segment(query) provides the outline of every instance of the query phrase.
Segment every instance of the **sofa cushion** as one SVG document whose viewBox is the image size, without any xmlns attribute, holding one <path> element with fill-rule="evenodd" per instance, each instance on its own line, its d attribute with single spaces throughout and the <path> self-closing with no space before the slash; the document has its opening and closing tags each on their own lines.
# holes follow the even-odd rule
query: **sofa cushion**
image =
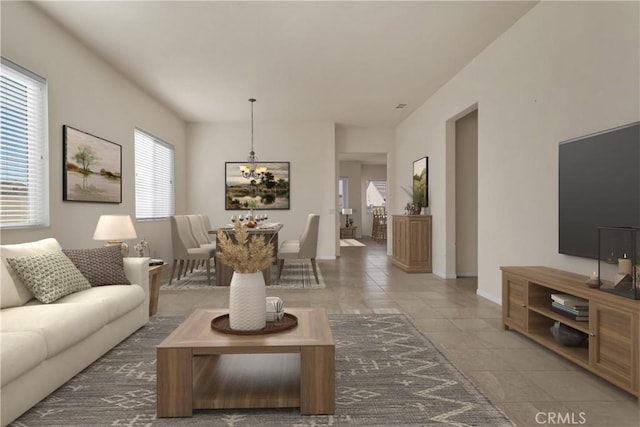
<svg viewBox="0 0 640 427">
<path fill-rule="evenodd" d="M 6 261 L 27 287 L 39 301 L 46 304 L 53 302 L 62 297 L 71 293 L 91 288 L 90 283 L 74 265 L 68 257 L 60 251 L 40 255 L 16 257 L 7 257 Z"/>
<path fill-rule="evenodd" d="M 47 353 L 46 342 L 40 333 L 33 331 L 20 331 L 18 332 L 4 332 L 0 333 L 0 360 L 1 384 L 3 387 L 26 372 L 34 368 L 47 358 Z"/>
<path fill-rule="evenodd" d="M 45 304 L 29 305 L 4 309 L 0 311 L 0 332 L 22 332 L 27 331 L 39 333 L 43 338 L 46 344 L 46 357 L 50 358 L 69 348 L 102 328 L 106 323 L 106 313 L 104 307 L 99 302 L 80 304 Z"/>
<path fill-rule="evenodd" d="M 115 245 L 101 248 L 79 249 L 63 249 L 63 253 L 69 257 L 73 263 L 88 280 L 92 286 L 113 285 L 131 285 L 125 274 L 120 246 Z"/>
<path fill-rule="evenodd" d="M 145 294 L 142 288 L 136 285 L 130 286 L 114 285 L 112 286 L 106 286 L 94 287 L 84 291 L 71 294 L 62 298 L 55 303 L 56 305 L 69 303 L 77 304 L 100 303 L 106 315 L 106 322 L 112 322 L 145 302 Z"/>
<path fill-rule="evenodd" d="M 298 259 L 300 250 L 300 242 L 296 240 L 285 240 L 281 245 L 278 251 L 278 259 Z"/>
<path fill-rule="evenodd" d="M 7 265 L 5 259 L 8 257 L 16 257 L 37 255 L 62 250 L 56 239 L 51 238 L 25 243 L 5 245 L 0 245 L 0 257 L 1 261 L 0 270 L 0 308 L 20 306 L 34 298 L 31 292 L 15 273 L 11 267 Z"/>
</svg>

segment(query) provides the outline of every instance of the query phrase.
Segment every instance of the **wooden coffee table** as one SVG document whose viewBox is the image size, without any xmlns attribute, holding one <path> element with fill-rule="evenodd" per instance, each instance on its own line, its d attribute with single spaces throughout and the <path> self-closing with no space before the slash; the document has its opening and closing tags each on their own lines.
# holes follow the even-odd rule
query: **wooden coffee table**
<svg viewBox="0 0 640 427">
<path fill-rule="evenodd" d="M 295 328 L 282 332 L 266 335 L 232 335 L 212 330 L 210 325 L 213 318 L 228 313 L 226 309 L 197 309 L 172 333 L 157 347 L 157 417 L 191 417 L 194 409 L 250 408 L 299 407 L 301 414 L 333 414 L 335 410 L 335 345 L 325 310 L 313 308 L 286 308 L 286 312 L 297 316 L 298 324 Z"/>
</svg>

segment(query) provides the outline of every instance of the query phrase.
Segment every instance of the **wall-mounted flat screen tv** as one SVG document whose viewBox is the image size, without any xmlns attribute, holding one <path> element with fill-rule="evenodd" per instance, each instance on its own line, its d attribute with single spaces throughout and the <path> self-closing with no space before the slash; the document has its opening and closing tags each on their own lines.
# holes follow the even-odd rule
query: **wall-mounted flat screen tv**
<svg viewBox="0 0 640 427">
<path fill-rule="evenodd" d="M 598 254 L 598 227 L 640 227 L 640 121 L 613 129 L 562 142 L 559 147 L 559 253 L 564 254 L 596 259 Z"/>
</svg>

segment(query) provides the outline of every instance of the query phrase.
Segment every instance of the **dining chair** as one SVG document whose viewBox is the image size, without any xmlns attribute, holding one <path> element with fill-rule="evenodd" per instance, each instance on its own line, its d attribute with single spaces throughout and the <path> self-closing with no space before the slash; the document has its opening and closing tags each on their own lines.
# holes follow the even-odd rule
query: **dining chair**
<svg viewBox="0 0 640 427">
<path fill-rule="evenodd" d="M 205 248 L 211 248 L 215 250 L 216 246 L 216 243 L 211 243 L 208 236 L 207 232 L 205 230 L 205 226 L 201 215 L 193 214 L 186 216 L 188 220 L 190 229 L 194 238 L 200 247 Z"/>
<path fill-rule="evenodd" d="M 213 249 L 215 252 L 216 246 L 216 242 L 212 243 L 209 239 L 207 234 L 204 230 L 204 226 L 203 221 L 201 216 L 193 214 L 191 215 L 186 215 L 188 220 L 191 233 L 193 237 L 201 248 Z M 197 267 L 200 267 L 203 261 L 197 261 L 191 263 L 190 271 L 191 273 L 198 263 Z"/>
<path fill-rule="evenodd" d="M 210 221 L 209 216 L 205 214 L 201 214 L 202 222 L 202 223 L 204 227 L 204 232 L 205 234 L 208 238 L 210 243 L 215 243 L 216 239 L 215 235 L 209 234 L 209 231 L 212 229 Z"/>
<path fill-rule="evenodd" d="M 169 284 L 171 284 L 176 268 L 179 263 L 177 279 L 180 279 L 182 273 L 186 274 L 190 262 L 204 261 L 206 265 L 208 282 L 211 286 L 211 260 L 215 255 L 215 249 L 211 248 L 204 248 L 200 246 L 193 236 L 190 229 L 188 217 L 181 215 L 175 215 L 170 218 L 172 235 L 173 257 L 173 262 Z"/>
<path fill-rule="evenodd" d="M 375 211 L 373 215 L 373 219 L 372 236 L 373 240 L 376 241 L 386 240 L 387 232 L 387 214 L 379 211 Z"/>
<path fill-rule="evenodd" d="M 290 259 L 310 259 L 317 285 L 319 282 L 316 263 L 317 246 L 318 242 L 319 221 L 320 216 L 316 214 L 309 214 L 305 228 L 300 236 L 299 240 L 287 240 L 283 241 L 278 251 L 277 257 L 279 261 L 279 269 L 278 276 L 280 279 L 284 265 L 285 260 Z"/>
</svg>

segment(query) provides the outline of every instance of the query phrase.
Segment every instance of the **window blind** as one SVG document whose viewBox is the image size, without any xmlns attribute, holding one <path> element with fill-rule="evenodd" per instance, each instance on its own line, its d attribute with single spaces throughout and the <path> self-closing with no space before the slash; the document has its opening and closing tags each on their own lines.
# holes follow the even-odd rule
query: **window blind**
<svg viewBox="0 0 640 427">
<path fill-rule="evenodd" d="M 173 146 L 139 129 L 135 129 L 135 184 L 136 206 L 136 220 L 165 218 L 174 215 L 175 211 L 174 172 L 174 150 Z"/>
<path fill-rule="evenodd" d="M 0 228 L 43 226 L 49 225 L 48 176 L 47 87 L 46 80 L 4 58 L 1 58 L 0 72 Z"/>
</svg>

